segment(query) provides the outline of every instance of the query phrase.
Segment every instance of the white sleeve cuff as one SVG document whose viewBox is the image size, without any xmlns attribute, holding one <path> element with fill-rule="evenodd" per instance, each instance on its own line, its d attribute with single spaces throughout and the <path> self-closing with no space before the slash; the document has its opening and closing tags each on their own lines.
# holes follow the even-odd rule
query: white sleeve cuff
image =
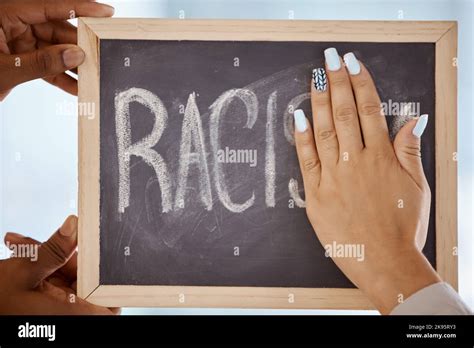
<svg viewBox="0 0 474 348">
<path fill-rule="evenodd" d="M 448 284 L 444 282 L 439 282 L 426 287 L 413 294 L 402 303 L 398 305 L 392 310 L 391 315 L 472 315 L 473 313 L 463 301 L 455 290 Z"/>
</svg>

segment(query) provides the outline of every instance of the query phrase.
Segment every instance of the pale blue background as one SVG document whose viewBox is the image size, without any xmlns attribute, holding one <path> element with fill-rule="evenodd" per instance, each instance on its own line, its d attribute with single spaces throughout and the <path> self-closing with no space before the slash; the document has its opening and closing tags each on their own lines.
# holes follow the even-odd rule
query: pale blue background
<svg viewBox="0 0 474 348">
<path fill-rule="evenodd" d="M 73 98 L 41 81 L 36 81 L 16 88 L 0 106 L 0 145 L 0 187 L 1 191 L 0 210 L 0 232 L 15 231 L 44 240 L 57 228 L 68 214 L 76 213 L 77 185 L 77 115 L 73 112 L 69 115 L 58 111 L 61 105 L 74 102 Z M 188 18 L 287 19 L 292 12 L 295 19 L 326 19 L 397 20 L 402 13 L 405 20 L 457 20 L 459 27 L 459 108 L 458 116 L 459 188 L 459 286 L 462 297 L 474 308 L 473 264 L 474 242 L 472 234 L 474 210 L 473 205 L 474 170 L 473 159 L 474 140 L 473 133 L 473 29 L 473 0 L 419 0 L 391 1 L 372 0 L 280 1 L 273 0 L 177 1 L 137 1 L 109 1 L 116 9 L 116 17 L 178 17 L 181 12 Z M 302 311 L 211 309 L 139 309 L 124 309 L 125 314 L 291 314 L 372 314 L 378 312 L 370 311 Z"/>
</svg>

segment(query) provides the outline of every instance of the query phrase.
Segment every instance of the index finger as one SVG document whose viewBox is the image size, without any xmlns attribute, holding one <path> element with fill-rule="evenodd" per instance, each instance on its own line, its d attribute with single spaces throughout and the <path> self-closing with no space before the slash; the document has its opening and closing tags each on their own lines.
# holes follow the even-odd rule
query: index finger
<svg viewBox="0 0 474 348">
<path fill-rule="evenodd" d="M 19 6 L 13 6 L 13 10 L 17 13 L 8 14 L 17 16 L 22 22 L 29 24 L 38 24 L 48 22 L 54 20 L 64 20 L 73 19 L 79 17 L 111 17 L 114 13 L 114 8 L 108 5 L 84 0 L 45 0 L 41 1 L 35 0 L 27 0 L 19 3 Z"/>
<path fill-rule="evenodd" d="M 43 23 L 36 25 L 32 26 L 33 31 L 36 38 L 42 41 L 47 42 L 51 44 L 77 44 L 77 28 L 73 25 L 67 21 L 50 21 L 52 22 Z"/>
</svg>

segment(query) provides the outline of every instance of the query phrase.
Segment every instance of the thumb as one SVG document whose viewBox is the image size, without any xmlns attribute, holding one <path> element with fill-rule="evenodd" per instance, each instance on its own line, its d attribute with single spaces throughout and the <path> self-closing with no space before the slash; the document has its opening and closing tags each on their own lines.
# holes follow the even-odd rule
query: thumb
<svg viewBox="0 0 474 348">
<path fill-rule="evenodd" d="M 421 158 L 421 137 L 426 127 L 428 120 L 428 115 L 424 114 L 417 118 L 411 120 L 402 127 L 396 136 L 394 142 L 394 147 L 396 155 L 401 165 L 410 175 L 420 187 L 423 187 L 425 180 Z"/>
<path fill-rule="evenodd" d="M 44 243 L 38 247 L 38 256 L 36 262 L 32 262 L 32 266 L 29 271 L 29 275 L 27 280 L 28 286 L 34 288 L 43 280 L 48 277 L 68 262 L 68 261 L 73 255 L 77 246 L 77 216 L 69 216 L 58 230 Z"/>
<path fill-rule="evenodd" d="M 57 75 L 74 68 L 78 67 L 85 60 L 85 55 L 81 48 L 77 46 L 69 44 L 47 46 L 29 53 L 4 55 L 0 55 L 0 65 L 2 72 L 2 78 L 0 82 L 0 91 L 6 91 L 21 83 L 39 78 Z"/>
</svg>

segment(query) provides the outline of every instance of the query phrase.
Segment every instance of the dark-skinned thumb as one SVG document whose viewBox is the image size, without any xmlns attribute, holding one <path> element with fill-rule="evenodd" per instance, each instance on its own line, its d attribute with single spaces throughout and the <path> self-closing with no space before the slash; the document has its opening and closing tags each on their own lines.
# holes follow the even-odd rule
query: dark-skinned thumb
<svg viewBox="0 0 474 348">
<path fill-rule="evenodd" d="M 65 44 L 49 46 L 31 52 L 19 54 L 0 54 L 0 64 L 2 75 L 2 79 L 0 79 L 0 91 L 6 91 L 24 82 L 44 77 L 57 75 L 77 67 L 84 61 L 85 55 L 81 48 L 75 45 Z"/>
</svg>

